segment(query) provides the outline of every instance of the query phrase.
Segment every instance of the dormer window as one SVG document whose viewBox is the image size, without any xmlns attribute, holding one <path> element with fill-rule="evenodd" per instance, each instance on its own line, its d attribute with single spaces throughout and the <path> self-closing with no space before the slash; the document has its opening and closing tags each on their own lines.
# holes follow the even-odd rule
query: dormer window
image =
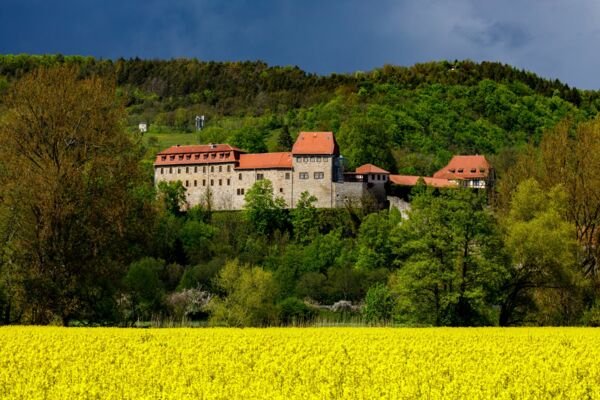
<svg viewBox="0 0 600 400">
<path fill-rule="evenodd" d="M 463 168 L 459 168 L 458 171 L 458 173 L 463 173 L 464 172 Z"/>
<path fill-rule="evenodd" d="M 214 153 L 212 153 L 211 156 L 212 159 L 215 159 L 216 158 L 216 154 Z"/>
<path fill-rule="evenodd" d="M 482 173 L 486 172 L 485 171 L 485 168 L 481 168 L 478 170 Z"/>
<path fill-rule="evenodd" d="M 208 154 L 204 154 L 204 159 L 208 159 Z"/>
<path fill-rule="evenodd" d="M 179 155 L 179 160 L 182 160 L 183 159 L 183 155 Z"/>
<path fill-rule="evenodd" d="M 219 153 L 219 158 L 222 158 L 220 159 L 224 158 L 224 153 Z"/>
<path fill-rule="evenodd" d="M 199 154 L 195 154 L 195 159 L 199 159 L 200 155 Z"/>
<path fill-rule="evenodd" d="M 166 161 L 166 156 L 162 156 L 161 159 L 162 161 Z"/>
<path fill-rule="evenodd" d="M 477 172 L 476 168 L 473 168 L 469 171 L 472 173 L 476 173 Z"/>
<path fill-rule="evenodd" d="M 188 160 L 191 159 L 191 155 L 187 154 L 189 155 L 186 155 L 186 159 Z"/>
<path fill-rule="evenodd" d="M 174 160 L 175 156 L 173 155 L 171 155 L 170 158 L 170 160 Z"/>
<path fill-rule="evenodd" d="M 455 173 L 457 171 L 455 170 L 457 169 L 453 168 L 449 170 L 451 173 Z"/>
</svg>

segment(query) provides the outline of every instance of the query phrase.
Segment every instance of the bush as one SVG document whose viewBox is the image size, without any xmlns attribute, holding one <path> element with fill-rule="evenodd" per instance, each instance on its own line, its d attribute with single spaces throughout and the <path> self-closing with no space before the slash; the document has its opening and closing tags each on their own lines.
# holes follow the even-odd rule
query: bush
<svg viewBox="0 0 600 400">
<path fill-rule="evenodd" d="M 278 315 L 280 322 L 288 325 L 291 324 L 295 324 L 307 322 L 313 319 L 315 315 L 315 311 L 301 300 L 295 297 L 289 297 L 278 304 Z"/>
</svg>

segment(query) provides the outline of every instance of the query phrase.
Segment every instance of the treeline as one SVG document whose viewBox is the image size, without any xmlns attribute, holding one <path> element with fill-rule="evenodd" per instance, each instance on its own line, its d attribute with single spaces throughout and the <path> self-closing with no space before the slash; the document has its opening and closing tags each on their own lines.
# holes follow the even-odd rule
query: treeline
<svg viewBox="0 0 600 400">
<path fill-rule="evenodd" d="M 499 168 L 511 163 L 515 155 L 528 143 L 539 144 L 542 132 L 566 117 L 584 121 L 594 117 L 600 109 L 599 92 L 578 90 L 556 80 L 543 79 L 532 73 L 498 63 L 462 61 L 425 63 L 407 67 L 387 66 L 367 72 L 321 76 L 307 73 L 296 67 L 271 67 L 262 62 L 204 62 L 193 59 L 157 60 L 128 59 L 105 60 L 88 57 L 52 55 L 42 56 L 0 55 L 0 91 L 6 91 L 10 84 L 38 66 L 70 65 L 76 68 L 80 77 L 95 75 L 116 81 L 119 97 L 127 109 L 127 122 L 131 129 L 143 120 L 151 124 L 148 136 L 168 132 L 193 132 L 195 115 L 207 115 L 208 126 L 197 138 L 197 142 L 228 142 L 249 151 L 273 151 L 290 149 L 280 137 L 287 132 L 293 136 L 300 130 L 329 130 L 335 132 L 351 169 L 369 160 L 393 172 L 421 175 L 429 175 L 447 163 L 453 154 L 487 154 Z M 149 161 L 162 145 L 159 140 L 149 140 L 156 147 L 148 155 Z"/>
</svg>

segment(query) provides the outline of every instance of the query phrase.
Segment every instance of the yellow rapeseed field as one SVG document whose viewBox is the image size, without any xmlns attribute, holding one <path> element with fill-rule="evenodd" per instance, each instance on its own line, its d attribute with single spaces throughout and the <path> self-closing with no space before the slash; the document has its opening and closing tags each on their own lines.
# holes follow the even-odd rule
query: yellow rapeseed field
<svg viewBox="0 0 600 400">
<path fill-rule="evenodd" d="M 600 330 L 571 328 L 468 329 L 315 328 L 223 329 L 150 329 L 19 327 L 0 327 L 0 398 L 15 399 L 154 399 L 158 398 L 221 399 L 376 399 L 380 398 L 401 399 L 489 399 L 562 398 L 575 399 L 600 398 Z"/>
</svg>

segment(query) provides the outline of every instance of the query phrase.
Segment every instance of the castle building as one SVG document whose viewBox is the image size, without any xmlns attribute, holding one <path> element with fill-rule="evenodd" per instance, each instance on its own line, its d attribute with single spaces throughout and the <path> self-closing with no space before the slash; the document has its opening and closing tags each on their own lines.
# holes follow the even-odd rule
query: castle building
<svg viewBox="0 0 600 400">
<path fill-rule="evenodd" d="M 332 132 L 300 132 L 291 152 L 248 154 L 238 148 L 225 144 L 173 146 L 158 153 L 154 165 L 155 184 L 164 181 L 181 181 L 185 188 L 188 205 L 210 204 L 211 208 L 221 210 L 241 210 L 245 203 L 245 195 L 255 182 L 265 178 L 272 182 L 275 195 L 284 199 L 288 207 L 294 207 L 302 193 L 306 191 L 317 198 L 316 208 L 333 208 L 359 201 L 366 196 L 371 196 L 381 202 L 385 201 L 385 184 L 389 178 L 389 172 L 370 164 L 359 167 L 355 172 L 345 172 L 343 158 L 340 154 L 338 145 Z"/>
</svg>

